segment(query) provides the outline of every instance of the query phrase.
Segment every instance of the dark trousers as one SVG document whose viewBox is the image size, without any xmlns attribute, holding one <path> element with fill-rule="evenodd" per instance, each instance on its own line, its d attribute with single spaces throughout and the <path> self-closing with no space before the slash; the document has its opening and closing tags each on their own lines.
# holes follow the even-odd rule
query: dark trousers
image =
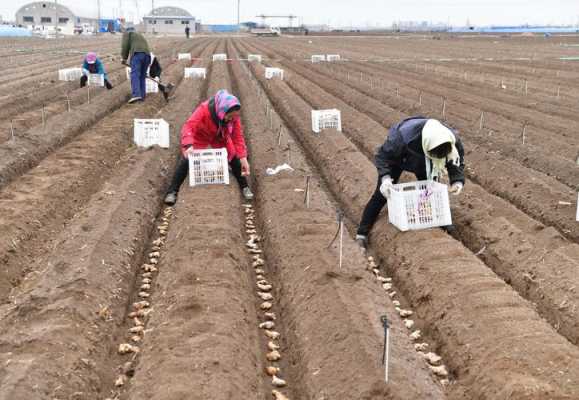
<svg viewBox="0 0 579 400">
<path fill-rule="evenodd" d="M 356 234 L 368 236 L 380 213 L 386 204 L 387 200 L 380 191 L 381 181 L 381 177 L 378 177 L 378 180 L 376 188 L 365 208 Z M 395 185 L 398 181 L 402 173 L 402 169 L 393 169 L 391 177 Z M 425 173 L 415 174 L 418 180 L 426 180 L 426 171 L 423 172 Z"/>
<path fill-rule="evenodd" d="M 181 157 L 177 165 L 173 178 L 169 187 L 166 193 L 178 193 L 181 186 L 185 180 L 188 174 L 189 168 L 189 162 L 187 158 Z M 242 176 L 241 163 L 239 158 L 235 157 L 229 163 L 232 173 L 236 179 L 241 189 L 248 187 L 248 185 L 246 177 Z"/>
<path fill-rule="evenodd" d="M 80 88 L 85 87 L 88 81 L 88 77 L 85 75 L 83 75 L 80 79 Z M 112 86 L 110 82 L 106 79 L 104 81 L 105 86 L 108 90 L 112 89 Z"/>
<path fill-rule="evenodd" d="M 132 54 L 131 61 L 131 89 L 133 98 L 140 98 L 145 99 L 146 95 L 146 84 L 147 70 L 151 61 L 150 55 L 148 53 L 139 52 Z"/>
</svg>

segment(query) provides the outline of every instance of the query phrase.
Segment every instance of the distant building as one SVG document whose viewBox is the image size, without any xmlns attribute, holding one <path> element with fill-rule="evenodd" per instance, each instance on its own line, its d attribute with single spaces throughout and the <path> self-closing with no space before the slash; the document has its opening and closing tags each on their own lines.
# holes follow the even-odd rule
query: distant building
<svg viewBox="0 0 579 400">
<path fill-rule="evenodd" d="M 16 13 L 15 17 L 17 25 L 25 27 L 35 32 L 46 33 L 55 33 L 57 28 L 59 33 L 71 35 L 75 32 L 75 26 L 77 33 L 81 27 L 86 31 L 90 29 L 94 30 L 98 19 L 90 18 L 85 18 L 74 14 L 68 7 L 52 2 L 46 2 L 40 1 L 27 4 L 21 7 Z"/>
<path fill-rule="evenodd" d="M 184 34 L 185 28 L 189 26 L 191 35 L 195 33 L 197 28 L 196 19 L 187 11 L 178 7 L 160 7 L 154 9 L 147 15 L 143 17 L 144 29 L 146 33 L 182 34 Z"/>
</svg>

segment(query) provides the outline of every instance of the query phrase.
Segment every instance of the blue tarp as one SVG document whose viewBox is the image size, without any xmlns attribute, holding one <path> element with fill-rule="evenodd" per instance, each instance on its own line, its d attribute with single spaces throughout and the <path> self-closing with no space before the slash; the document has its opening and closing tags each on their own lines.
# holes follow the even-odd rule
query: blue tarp
<svg viewBox="0 0 579 400">
<path fill-rule="evenodd" d="M 523 26 L 519 27 L 511 26 L 491 26 L 489 27 L 476 27 L 472 30 L 466 27 L 457 27 L 451 28 L 450 32 L 466 32 L 489 33 L 527 33 L 525 32 L 534 33 L 574 33 L 579 32 L 579 29 L 572 27 L 560 27 L 538 26 Z"/>
<path fill-rule="evenodd" d="M 238 32 L 239 30 L 239 26 L 235 24 L 236 25 L 206 25 L 205 28 L 207 31 L 216 32 Z"/>
<path fill-rule="evenodd" d="M 28 30 L 24 28 L 12 27 L 13 26 L 4 25 L 0 25 L 0 37 L 28 37 L 32 36 L 32 33 Z"/>
<path fill-rule="evenodd" d="M 117 19 L 103 19 L 99 20 L 99 32 L 103 33 L 112 31 L 113 32 L 120 32 L 121 30 L 121 21 Z"/>
</svg>

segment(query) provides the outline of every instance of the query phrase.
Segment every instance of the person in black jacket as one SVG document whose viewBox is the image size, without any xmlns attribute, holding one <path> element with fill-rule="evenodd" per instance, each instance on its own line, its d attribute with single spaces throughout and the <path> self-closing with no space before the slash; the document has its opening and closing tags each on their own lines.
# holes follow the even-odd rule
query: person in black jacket
<svg viewBox="0 0 579 400">
<path fill-rule="evenodd" d="M 378 150 L 375 157 L 375 163 L 378 173 L 378 180 L 376 188 L 364 211 L 357 231 L 356 240 L 361 247 L 366 248 L 370 231 L 387 201 L 392 185 L 397 183 L 403 171 L 413 172 L 418 180 L 438 180 L 446 169 L 449 176 L 450 186 L 450 192 L 456 195 L 460 194 L 465 183 L 464 172 L 464 149 L 461 141 L 457 134 L 437 120 L 418 116 L 406 119 L 391 127 L 386 141 Z"/>
</svg>

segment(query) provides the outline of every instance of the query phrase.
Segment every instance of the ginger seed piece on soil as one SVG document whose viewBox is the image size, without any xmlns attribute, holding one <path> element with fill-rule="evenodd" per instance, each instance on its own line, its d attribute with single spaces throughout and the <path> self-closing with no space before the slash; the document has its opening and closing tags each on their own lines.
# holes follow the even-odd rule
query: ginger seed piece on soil
<svg viewBox="0 0 579 400">
<path fill-rule="evenodd" d="M 383 289 L 384 289 L 388 291 L 392 289 L 392 284 L 388 283 L 385 283 L 382 285 Z"/>
<path fill-rule="evenodd" d="M 138 310 L 145 308 L 148 308 L 150 305 L 150 303 L 146 301 L 141 301 L 133 304 L 133 307 Z"/>
<path fill-rule="evenodd" d="M 273 395 L 275 400 L 289 400 L 289 398 L 285 396 L 285 395 L 280 392 L 276 390 L 272 390 L 272 395 Z"/>
<path fill-rule="evenodd" d="M 280 346 L 275 343 L 271 341 L 269 341 L 267 347 L 268 345 L 268 349 L 271 351 L 279 350 L 280 348 Z"/>
<path fill-rule="evenodd" d="M 448 372 L 445 366 L 444 365 L 436 366 L 431 366 L 433 365 L 429 366 L 432 372 L 436 375 L 440 377 L 446 377 L 448 376 Z"/>
<path fill-rule="evenodd" d="M 260 329 L 271 329 L 275 327 L 275 323 L 272 321 L 265 321 L 267 322 L 260 323 L 259 326 Z"/>
<path fill-rule="evenodd" d="M 136 343 L 142 342 L 140 341 L 142 340 L 141 336 L 137 335 L 133 335 L 132 337 L 131 335 L 131 340 Z"/>
<path fill-rule="evenodd" d="M 138 296 L 142 298 L 146 298 L 150 297 L 150 294 L 146 292 L 139 292 Z"/>
<path fill-rule="evenodd" d="M 142 284 L 140 288 L 142 290 L 149 290 L 151 287 L 151 285 L 147 283 L 146 284 Z"/>
<path fill-rule="evenodd" d="M 392 298 L 398 293 L 395 291 L 392 292 L 388 293 L 389 297 Z"/>
<path fill-rule="evenodd" d="M 417 330 L 413 332 L 412 333 L 410 336 L 412 338 L 410 339 L 417 340 L 421 338 L 421 331 L 419 330 Z"/>
<path fill-rule="evenodd" d="M 119 354 L 137 353 L 139 352 L 139 348 L 137 346 L 133 346 L 129 344 L 125 343 L 121 343 L 123 344 L 120 344 L 118 350 Z"/>
<path fill-rule="evenodd" d="M 413 311 L 409 310 L 405 310 L 401 309 L 399 312 L 399 315 L 403 318 L 405 318 L 413 315 Z"/>
<path fill-rule="evenodd" d="M 415 350 L 418 351 L 425 351 L 429 347 L 428 343 L 418 343 L 414 345 Z"/>
<path fill-rule="evenodd" d="M 265 368 L 267 374 L 271 376 L 275 376 L 280 370 L 280 368 L 272 366 L 267 366 L 266 369 Z"/>
<path fill-rule="evenodd" d="M 273 303 L 267 302 L 263 302 L 260 306 L 261 309 L 263 310 L 267 310 L 271 309 L 273 305 L 271 304 Z"/>
<path fill-rule="evenodd" d="M 432 352 L 429 352 L 424 355 L 425 360 L 430 364 L 433 365 L 438 365 L 442 361 L 442 357 Z"/>
<path fill-rule="evenodd" d="M 135 317 L 133 320 L 133 321 L 136 327 L 137 326 L 144 326 L 144 323 L 142 321 Z"/>
<path fill-rule="evenodd" d="M 156 251 L 149 253 L 149 257 L 152 258 L 159 258 L 160 256 L 160 252 Z"/>
<path fill-rule="evenodd" d="M 144 331 L 144 327 L 142 326 L 136 326 L 129 329 L 130 334 L 131 333 L 140 333 Z"/>
<path fill-rule="evenodd" d="M 256 276 L 256 279 L 261 280 L 265 279 L 265 276 L 260 274 Z"/>
<path fill-rule="evenodd" d="M 153 274 L 150 272 L 146 272 L 142 274 L 142 277 L 145 278 L 151 278 Z"/>
<path fill-rule="evenodd" d="M 395 300 L 392 301 L 392 302 L 394 306 L 399 307 L 401 304 L 399 301 Z"/>
<path fill-rule="evenodd" d="M 262 269 L 258 269 L 260 268 L 256 269 L 255 268 L 255 273 L 259 275 L 261 275 L 265 274 L 265 271 Z"/>
<path fill-rule="evenodd" d="M 272 295 L 269 293 L 258 292 L 258 298 L 259 296 L 262 300 L 267 301 L 273 300 L 273 295 Z"/>
<path fill-rule="evenodd" d="M 270 291 L 273 288 L 272 285 L 269 285 L 257 284 L 258 289 L 259 289 L 264 292 Z"/>
<path fill-rule="evenodd" d="M 266 330 L 265 331 L 265 335 L 269 338 L 275 340 L 279 338 L 280 337 L 280 333 L 276 331 L 272 331 L 268 329 Z"/>
<path fill-rule="evenodd" d="M 127 381 L 127 377 L 124 375 L 119 375 L 119 376 L 115 381 L 115 385 L 116 387 L 120 387 L 124 386 Z"/>
<path fill-rule="evenodd" d="M 122 372 L 129 377 L 131 377 L 134 375 L 135 369 L 134 365 L 131 361 L 127 361 L 129 362 L 124 363 L 122 367 Z"/>
<path fill-rule="evenodd" d="M 404 323 L 407 329 L 411 329 L 413 328 L 415 323 L 414 322 L 413 320 L 408 319 L 404 321 Z"/>
<path fill-rule="evenodd" d="M 287 383 L 285 380 L 281 379 L 274 375 L 272 378 L 272 384 L 277 387 L 284 387 L 288 384 Z"/>
<path fill-rule="evenodd" d="M 439 381 L 442 386 L 446 386 L 450 385 L 450 381 L 447 379 L 443 379 Z"/>
<path fill-rule="evenodd" d="M 275 313 L 269 312 L 267 312 L 263 315 L 268 319 L 274 321 L 276 320 L 276 316 Z"/>
<path fill-rule="evenodd" d="M 277 361 L 281 359 L 281 354 L 276 350 L 274 351 L 269 352 L 271 353 L 267 353 L 266 358 L 269 361 Z"/>
</svg>

